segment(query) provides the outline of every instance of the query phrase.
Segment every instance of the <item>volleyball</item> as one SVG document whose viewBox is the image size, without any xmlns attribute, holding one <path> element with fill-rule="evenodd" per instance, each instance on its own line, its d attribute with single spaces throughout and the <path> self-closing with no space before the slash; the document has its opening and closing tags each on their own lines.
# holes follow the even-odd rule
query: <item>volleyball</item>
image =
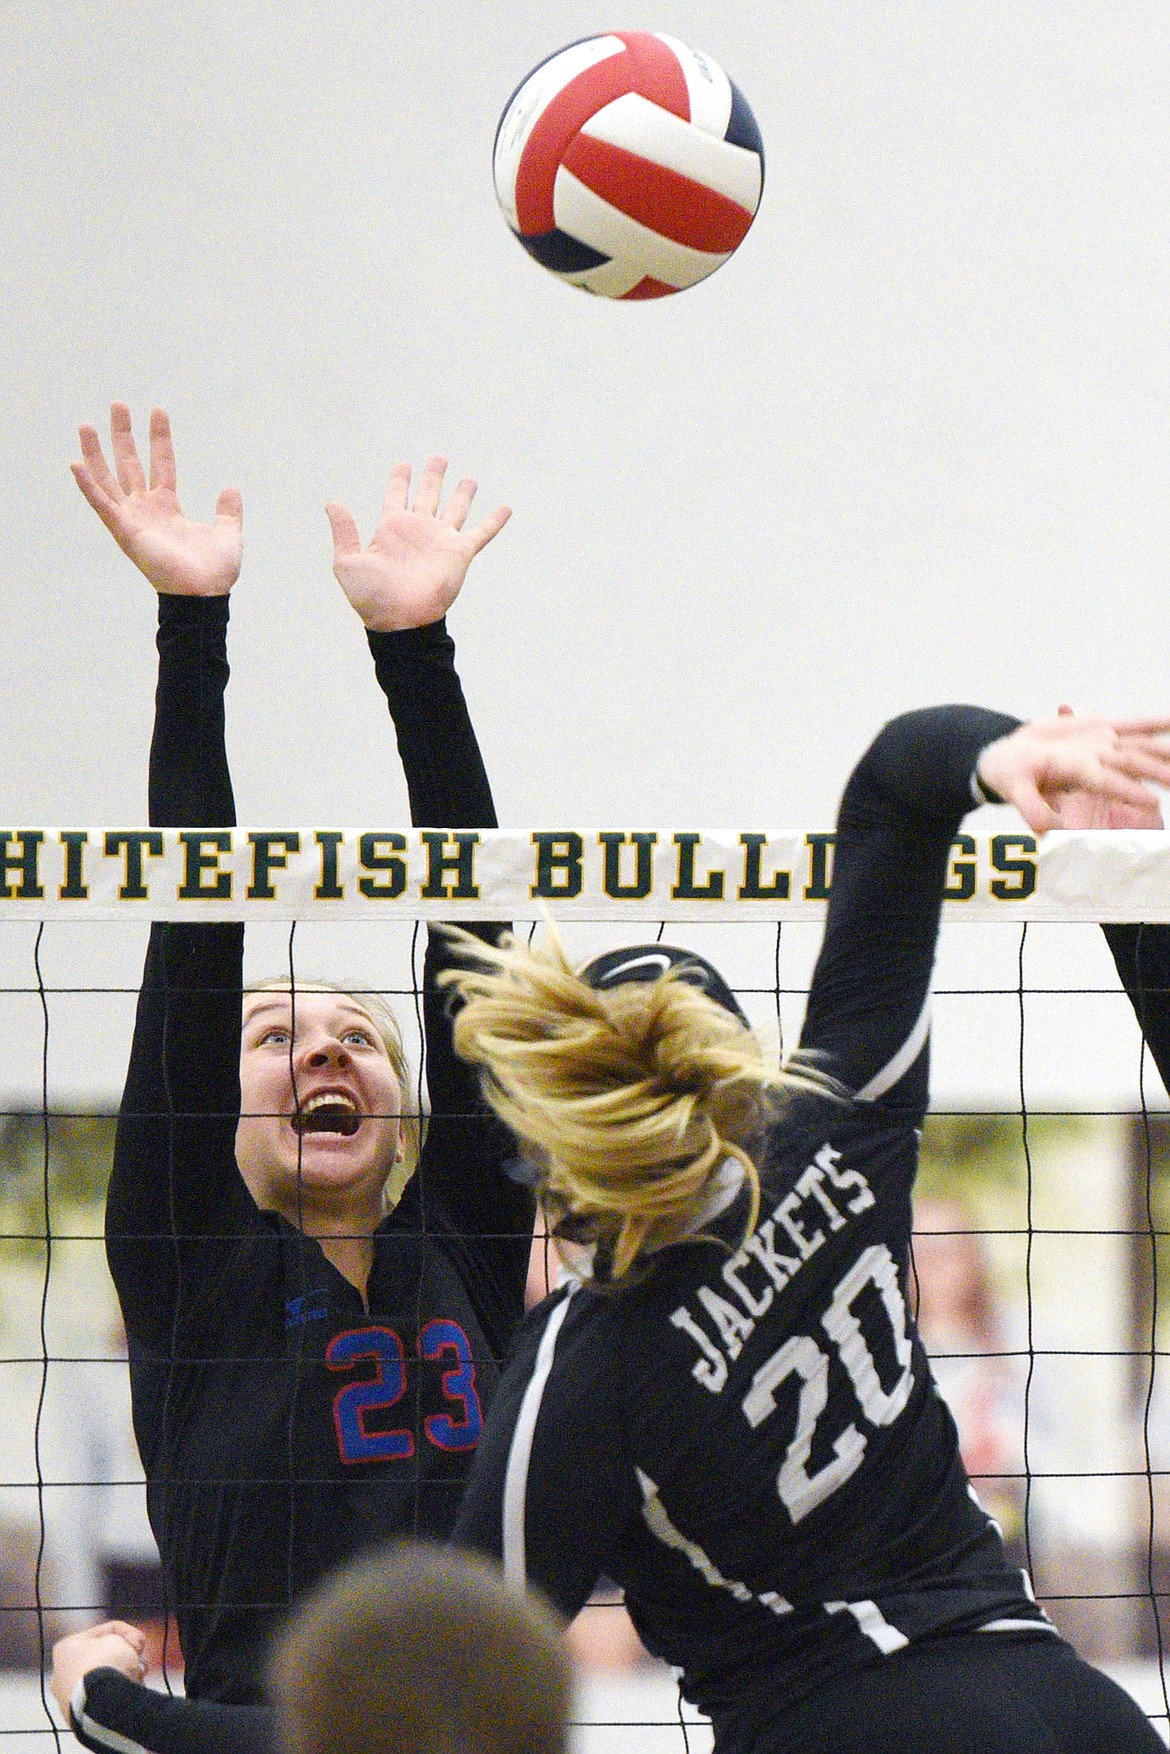
<svg viewBox="0 0 1170 1754">
<path fill-rule="evenodd" d="M 495 137 L 493 170 L 496 193 L 508 224 L 529 254 L 561 279 L 597 295 L 629 301 L 661 297 L 694 284 L 714 272 L 743 241 L 758 208 L 764 180 L 764 149 L 755 118 L 739 90 L 712 59 L 664 33 L 618 31 L 578 41 L 545 58 L 518 86 L 504 109 Z"/>
</svg>

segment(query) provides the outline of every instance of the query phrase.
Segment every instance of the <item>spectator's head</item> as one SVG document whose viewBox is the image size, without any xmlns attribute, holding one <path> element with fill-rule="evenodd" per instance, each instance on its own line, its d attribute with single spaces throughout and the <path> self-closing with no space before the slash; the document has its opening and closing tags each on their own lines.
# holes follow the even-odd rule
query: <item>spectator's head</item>
<svg viewBox="0 0 1170 1754">
<path fill-rule="evenodd" d="M 564 1754 L 573 1680 L 560 1626 L 551 1611 L 506 1591 L 498 1570 L 481 1560 L 438 1547 L 403 1544 L 353 1562 L 316 1589 L 295 1616 L 277 1645 L 268 1676 L 286 1754 Z"/>
</svg>

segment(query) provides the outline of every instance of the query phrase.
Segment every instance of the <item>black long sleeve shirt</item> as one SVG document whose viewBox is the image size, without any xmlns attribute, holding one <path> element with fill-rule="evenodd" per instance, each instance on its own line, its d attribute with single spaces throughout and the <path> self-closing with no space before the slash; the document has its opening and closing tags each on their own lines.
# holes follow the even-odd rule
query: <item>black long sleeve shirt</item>
<svg viewBox="0 0 1170 1754">
<path fill-rule="evenodd" d="M 500 1385 L 454 1537 L 499 1558 L 512 1584 L 538 1587 L 569 1617 L 580 1610 L 601 1573 L 616 1579 L 648 1648 L 681 1671 L 685 1693 L 714 1718 L 718 1748 L 764 1750 L 781 1731 L 784 1707 L 828 1678 L 922 1639 L 981 1628 L 1054 1635 L 968 1485 L 953 1419 L 937 1391 L 908 1306 L 907 1277 L 919 1128 L 927 1105 L 929 991 L 952 837 L 973 800 L 969 782 L 979 751 L 1017 722 L 970 707 L 911 713 L 885 727 L 852 775 L 841 803 L 828 919 L 800 1045 L 846 1094 L 798 1094 L 773 1122 L 761 1159 L 760 1217 L 746 1239 L 747 1197 L 731 1164 L 722 1204 L 697 1223 L 695 1236 L 650 1256 L 643 1276 L 624 1290 L 571 1284 L 528 1317 Z"/>
<path fill-rule="evenodd" d="M 244 1704 L 259 1700 L 263 1655 L 275 1623 L 310 1584 L 357 1551 L 397 1533 L 448 1534 L 510 1335 L 520 1317 L 533 1214 L 531 1196 L 504 1173 L 509 1141 L 482 1103 L 474 1073 L 457 1059 L 436 978 L 447 954 L 440 934 L 428 939 L 423 998 L 431 1118 L 418 1168 L 400 1203 L 376 1230 L 367 1304 L 310 1237 L 254 1203 L 236 1168 L 243 936 L 239 925 L 159 925 L 151 932 L 107 1205 L 107 1254 L 128 1329 L 135 1429 L 148 1481 L 148 1506 L 177 1616 L 189 1695 Z M 150 765 L 151 823 L 230 826 L 235 814 L 224 743 L 227 600 L 160 598 L 158 695 Z M 406 633 L 370 635 L 376 671 L 393 715 L 416 822 L 453 827 L 495 825 L 491 796 L 442 623 Z"/>
</svg>

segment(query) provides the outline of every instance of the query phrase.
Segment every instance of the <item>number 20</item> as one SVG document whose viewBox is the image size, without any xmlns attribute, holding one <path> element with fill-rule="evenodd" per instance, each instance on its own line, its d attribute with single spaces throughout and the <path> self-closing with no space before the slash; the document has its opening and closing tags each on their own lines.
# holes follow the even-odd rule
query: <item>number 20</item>
<svg viewBox="0 0 1170 1754">
<path fill-rule="evenodd" d="M 912 1352 L 896 1265 L 885 1244 L 868 1247 L 837 1286 L 821 1322 L 848 1373 L 866 1419 L 877 1429 L 892 1424 L 905 1407 L 913 1385 Z M 833 1442 L 834 1457 L 810 1476 L 808 1463 L 817 1422 L 827 1403 L 829 1358 L 812 1337 L 797 1334 L 789 1339 L 756 1372 L 741 1407 L 752 1428 L 757 1427 L 776 1410 L 778 1389 L 792 1374 L 800 1378 L 796 1430 L 778 1474 L 777 1491 L 794 1523 L 799 1522 L 849 1479 L 863 1461 L 868 1440 L 852 1421 Z M 890 1321 L 900 1376 L 890 1391 L 883 1390 L 874 1360 L 852 1307 L 868 1284 L 876 1289 Z"/>
</svg>

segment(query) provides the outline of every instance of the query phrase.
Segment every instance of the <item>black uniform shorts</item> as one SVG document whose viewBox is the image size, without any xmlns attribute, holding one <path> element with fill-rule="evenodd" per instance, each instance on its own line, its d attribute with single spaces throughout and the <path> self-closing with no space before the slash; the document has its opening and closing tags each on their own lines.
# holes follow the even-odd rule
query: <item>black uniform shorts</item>
<svg viewBox="0 0 1170 1754">
<path fill-rule="evenodd" d="M 850 1670 L 787 1710 L 776 1701 L 771 1715 L 761 1701 L 718 1727 L 716 1754 L 1165 1754 L 1164 1742 L 1129 1695 L 1053 1635 L 974 1633 L 914 1644 L 868 1668 Z"/>
</svg>

